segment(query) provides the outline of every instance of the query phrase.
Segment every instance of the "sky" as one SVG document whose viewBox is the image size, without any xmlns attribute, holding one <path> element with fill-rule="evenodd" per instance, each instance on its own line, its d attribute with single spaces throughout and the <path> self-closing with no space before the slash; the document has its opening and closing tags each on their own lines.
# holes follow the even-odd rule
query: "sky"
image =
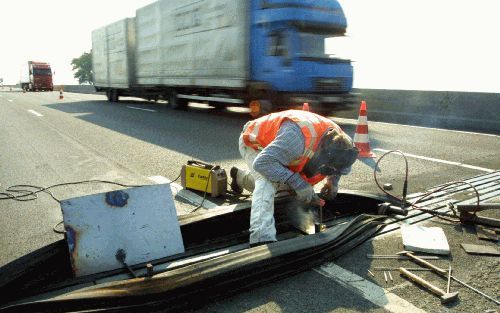
<svg viewBox="0 0 500 313">
<path fill-rule="evenodd" d="M 492 92 L 500 92 L 500 17 L 500 0 L 339 0 L 347 16 L 348 22 L 348 38 L 342 46 L 328 46 L 328 52 L 349 56 L 354 62 L 354 86 L 358 88 L 369 88 Z M 20 67 L 29 60 L 50 62 L 55 73 L 54 84 L 76 84 L 70 64 L 72 59 L 91 49 L 91 31 L 122 18 L 135 16 L 135 10 L 148 4 L 154 0 L 88 0 L 84 1 L 64 0 L 31 0 L 17 1 L 3 0 L 0 4 L 0 78 L 4 78 L 4 84 L 18 83 Z"/>
</svg>

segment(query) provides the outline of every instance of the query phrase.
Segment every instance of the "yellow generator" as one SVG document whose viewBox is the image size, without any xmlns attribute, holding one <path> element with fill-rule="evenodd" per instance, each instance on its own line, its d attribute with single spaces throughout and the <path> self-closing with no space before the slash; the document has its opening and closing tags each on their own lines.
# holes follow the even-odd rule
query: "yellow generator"
<svg viewBox="0 0 500 313">
<path fill-rule="evenodd" d="M 221 195 L 225 195 L 227 190 L 227 176 L 225 170 L 219 167 L 197 161 L 188 161 L 187 165 L 183 165 L 181 172 L 181 183 L 184 188 L 205 192 L 213 197 L 217 197 Z"/>
</svg>

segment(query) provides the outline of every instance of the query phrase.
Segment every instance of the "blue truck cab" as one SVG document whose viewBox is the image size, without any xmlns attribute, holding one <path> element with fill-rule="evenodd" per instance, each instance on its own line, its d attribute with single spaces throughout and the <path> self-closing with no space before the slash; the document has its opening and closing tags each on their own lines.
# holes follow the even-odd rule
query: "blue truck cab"
<svg viewBox="0 0 500 313">
<path fill-rule="evenodd" d="M 265 90 L 266 95 L 260 93 L 259 98 L 267 98 L 272 104 L 273 108 L 300 106 L 307 101 L 315 110 L 332 109 L 332 105 L 343 103 L 351 103 L 353 98 L 351 94 L 353 78 L 353 68 L 350 60 L 338 58 L 325 54 L 325 42 L 327 38 L 345 35 L 347 23 L 344 13 L 339 3 L 335 0 L 252 0 L 251 6 L 250 55 L 250 81 L 261 91 Z"/>
</svg>

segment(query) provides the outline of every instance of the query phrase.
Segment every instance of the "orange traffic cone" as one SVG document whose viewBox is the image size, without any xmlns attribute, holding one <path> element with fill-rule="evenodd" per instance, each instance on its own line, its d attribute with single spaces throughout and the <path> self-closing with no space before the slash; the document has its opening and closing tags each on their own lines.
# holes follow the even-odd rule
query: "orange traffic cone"
<svg viewBox="0 0 500 313">
<path fill-rule="evenodd" d="M 59 98 L 60 100 L 64 99 L 63 93 L 63 89 L 60 89 L 60 93 Z"/>
<path fill-rule="evenodd" d="M 305 102 L 303 105 L 303 108 L 301 108 L 305 111 L 310 111 L 309 103 Z"/>
<path fill-rule="evenodd" d="M 375 158 L 376 156 L 371 150 L 369 140 L 368 128 L 367 111 L 366 102 L 362 100 L 361 104 L 359 114 L 358 122 L 355 133 L 354 138 L 354 143 L 356 147 L 360 150 L 358 157 L 361 158 Z"/>
</svg>

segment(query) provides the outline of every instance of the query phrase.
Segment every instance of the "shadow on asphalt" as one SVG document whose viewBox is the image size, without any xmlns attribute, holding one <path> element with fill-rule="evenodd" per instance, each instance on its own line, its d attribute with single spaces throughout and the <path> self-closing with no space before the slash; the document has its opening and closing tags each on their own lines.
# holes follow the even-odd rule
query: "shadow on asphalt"
<svg viewBox="0 0 500 313">
<path fill-rule="evenodd" d="M 250 118 L 247 113 L 234 112 L 225 110 L 219 111 L 209 107 L 190 107 L 188 111 L 172 110 L 164 103 L 159 103 L 129 100 L 112 103 L 105 101 L 81 101 L 47 104 L 46 107 L 74 115 L 77 118 L 140 140 L 178 152 L 196 159 L 208 162 L 239 158 L 238 140 L 242 127 Z M 137 109 L 153 110 L 157 112 L 142 111 Z"/>
<path fill-rule="evenodd" d="M 46 107 L 70 114 L 74 114 L 76 118 L 126 135 L 153 144 L 181 153 L 202 161 L 209 162 L 240 158 L 238 147 L 238 138 L 243 127 L 251 118 L 245 108 L 229 108 L 221 111 L 207 105 L 191 104 L 186 111 L 170 109 L 166 103 L 162 102 L 157 103 L 131 99 L 127 99 L 115 104 L 105 101 L 80 101 L 46 104 Z M 346 125 L 345 131 L 352 136 L 356 128 L 350 125 Z M 157 112 L 142 111 L 137 109 L 153 110 Z"/>
</svg>

